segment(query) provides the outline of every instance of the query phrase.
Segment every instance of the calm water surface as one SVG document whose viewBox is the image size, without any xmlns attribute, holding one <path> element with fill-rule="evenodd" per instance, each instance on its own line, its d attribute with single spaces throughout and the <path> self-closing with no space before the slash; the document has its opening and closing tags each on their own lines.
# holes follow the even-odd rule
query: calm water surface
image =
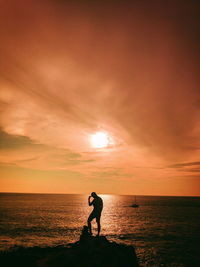
<svg viewBox="0 0 200 267">
<path fill-rule="evenodd" d="M 141 266 L 200 266 L 200 224 L 200 198 L 190 197 L 164 197 L 138 196 L 136 201 L 140 204 L 140 208 L 131 208 L 130 206 L 134 201 L 134 196 L 129 196 L 101 195 L 104 201 L 104 208 L 102 216 L 102 235 L 106 235 L 108 239 L 119 242 L 134 245 L 140 262 Z M 63 245 L 78 240 L 82 227 L 86 222 L 88 216 L 92 209 L 87 206 L 87 195 L 67 195 L 45 194 L 2 194 L 0 196 L 0 249 L 5 250 L 15 245 L 30 246 L 48 246 Z"/>
</svg>

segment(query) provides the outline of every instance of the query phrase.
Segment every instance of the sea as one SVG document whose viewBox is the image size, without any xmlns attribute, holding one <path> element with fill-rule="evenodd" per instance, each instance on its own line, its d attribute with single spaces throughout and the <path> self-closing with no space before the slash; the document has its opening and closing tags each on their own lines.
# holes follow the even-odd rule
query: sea
<svg viewBox="0 0 200 267">
<path fill-rule="evenodd" d="M 129 245 L 134 245 L 140 266 L 200 266 L 200 197 L 140 196 L 136 196 L 136 200 L 139 205 L 138 209 L 130 206 L 135 202 L 135 196 L 101 195 L 104 203 L 104 208 L 102 213 L 101 224 L 102 227 L 101 234 L 106 236 L 109 240 Z M 0 250 L 8 250 L 14 247 L 19 246 L 29 247 L 36 246 L 43 247 L 63 245 L 74 242 L 78 240 L 83 226 L 87 223 L 87 219 L 92 209 L 87 203 L 88 195 L 62 194 L 32 194 L 10 193 L 0 193 Z M 92 224 L 94 234 L 96 234 L 96 226 L 95 221 Z"/>
</svg>

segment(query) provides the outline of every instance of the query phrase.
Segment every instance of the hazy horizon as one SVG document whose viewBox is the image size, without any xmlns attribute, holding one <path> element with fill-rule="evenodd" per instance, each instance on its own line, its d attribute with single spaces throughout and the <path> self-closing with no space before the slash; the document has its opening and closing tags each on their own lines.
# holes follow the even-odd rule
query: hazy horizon
<svg viewBox="0 0 200 267">
<path fill-rule="evenodd" d="M 100 195 L 107 195 L 124 196 L 141 196 L 164 197 L 200 197 L 200 195 L 155 195 L 148 194 L 144 195 L 140 194 L 133 195 L 135 194 L 121 194 L 105 193 L 101 193 L 101 192 L 97 194 Z M 0 194 L 31 194 L 44 194 L 65 195 L 90 195 L 90 193 L 62 193 L 48 192 L 44 193 L 46 192 L 13 192 L 15 191 L 11 192 L 1 191 Z"/>
</svg>

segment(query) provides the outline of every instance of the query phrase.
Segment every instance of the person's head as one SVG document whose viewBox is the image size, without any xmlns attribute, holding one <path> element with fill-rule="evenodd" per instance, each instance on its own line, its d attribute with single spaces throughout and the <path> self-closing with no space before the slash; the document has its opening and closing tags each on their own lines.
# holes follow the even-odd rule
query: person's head
<svg viewBox="0 0 200 267">
<path fill-rule="evenodd" d="M 95 198 L 97 197 L 97 194 L 94 192 L 92 192 L 91 195 L 94 199 Z"/>
</svg>

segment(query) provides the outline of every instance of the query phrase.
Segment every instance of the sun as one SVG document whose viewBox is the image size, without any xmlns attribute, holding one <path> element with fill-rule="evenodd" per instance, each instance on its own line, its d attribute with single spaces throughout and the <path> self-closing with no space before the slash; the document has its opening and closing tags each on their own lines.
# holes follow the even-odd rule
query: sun
<svg viewBox="0 0 200 267">
<path fill-rule="evenodd" d="M 96 132 L 95 134 L 91 135 L 91 144 L 93 148 L 104 148 L 108 146 L 109 144 L 109 136 L 104 132 Z"/>
</svg>

